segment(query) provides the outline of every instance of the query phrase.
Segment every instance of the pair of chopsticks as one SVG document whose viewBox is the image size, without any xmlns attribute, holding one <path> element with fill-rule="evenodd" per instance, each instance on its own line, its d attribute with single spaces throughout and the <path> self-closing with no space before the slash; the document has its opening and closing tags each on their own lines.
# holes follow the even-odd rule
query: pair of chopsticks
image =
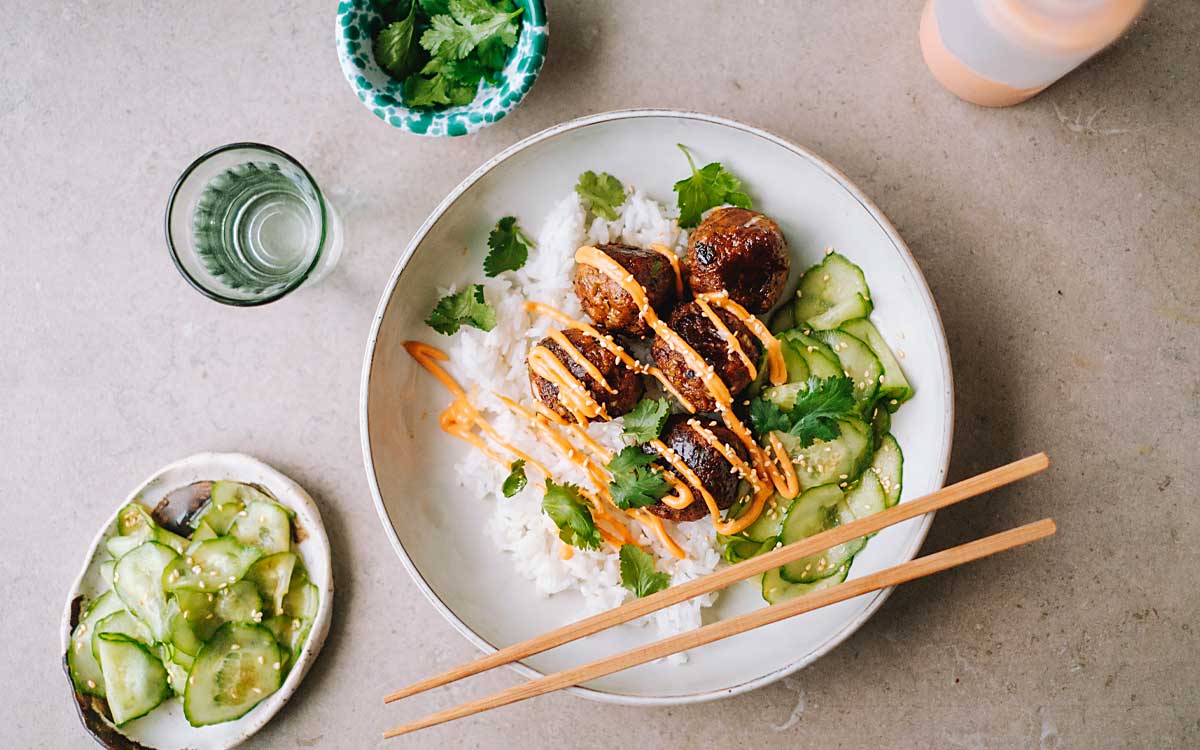
<svg viewBox="0 0 1200 750">
<path fill-rule="evenodd" d="M 1050 536 L 1057 530 L 1052 519 L 1044 519 L 920 558 L 787 601 L 712 624 L 577 667 L 543 677 L 385 731 L 384 738 L 390 738 L 572 686 L 773 623 L 858 596 L 930 575 Z M 1047 454 L 1039 453 L 940 489 L 919 499 L 903 503 L 761 555 L 700 578 L 694 579 L 503 649 L 387 695 L 383 702 L 389 703 L 528 657 L 745 579 L 912 518 L 929 513 L 1040 472 L 1050 466 Z"/>
</svg>

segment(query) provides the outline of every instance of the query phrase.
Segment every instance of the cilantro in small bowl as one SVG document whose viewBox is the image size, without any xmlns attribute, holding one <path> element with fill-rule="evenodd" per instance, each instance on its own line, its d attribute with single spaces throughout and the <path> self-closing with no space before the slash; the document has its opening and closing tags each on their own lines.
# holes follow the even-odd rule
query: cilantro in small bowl
<svg viewBox="0 0 1200 750">
<path fill-rule="evenodd" d="M 395 127 L 420 135 L 451 136 L 468 134 L 502 118 L 517 105 L 536 79 L 544 58 L 548 31 L 543 0 L 343 0 L 339 6 L 336 38 L 343 71 L 359 98 L 374 114 Z"/>
</svg>

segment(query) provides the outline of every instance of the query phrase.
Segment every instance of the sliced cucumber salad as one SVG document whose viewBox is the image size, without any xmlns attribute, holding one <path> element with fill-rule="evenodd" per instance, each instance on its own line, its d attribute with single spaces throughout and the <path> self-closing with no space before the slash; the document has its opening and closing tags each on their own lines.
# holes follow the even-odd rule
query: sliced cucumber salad
<svg viewBox="0 0 1200 750">
<path fill-rule="evenodd" d="M 106 588 L 85 605 L 71 636 L 66 662 L 77 692 L 105 699 L 113 725 L 119 726 L 145 715 L 173 696 L 182 699 L 187 721 L 197 727 L 239 719 L 280 687 L 306 640 L 318 610 L 319 590 L 310 580 L 295 546 L 291 512 L 259 488 L 235 482 L 214 482 L 210 500 L 190 521 L 191 533 L 186 538 L 161 527 L 143 505 L 131 502 L 118 513 L 117 533 L 103 544 L 111 558 L 99 564 Z"/>
<path fill-rule="evenodd" d="M 783 346 L 788 382 L 777 386 L 760 381 L 750 395 L 766 403 L 750 406 L 750 417 L 777 436 L 792 461 L 801 492 L 792 500 L 773 497 L 761 517 L 737 535 L 721 537 L 724 559 L 733 564 L 890 507 L 901 499 L 903 454 L 890 429 L 892 413 L 914 394 L 896 355 L 869 318 L 874 306 L 864 272 L 842 255 L 832 252 L 802 275 L 795 303 L 774 316 L 771 328 Z M 845 581 L 855 556 L 869 541 L 861 537 L 791 563 L 762 576 L 762 596 L 773 604 Z M 839 411 L 828 408 L 835 399 L 843 405 Z"/>
</svg>

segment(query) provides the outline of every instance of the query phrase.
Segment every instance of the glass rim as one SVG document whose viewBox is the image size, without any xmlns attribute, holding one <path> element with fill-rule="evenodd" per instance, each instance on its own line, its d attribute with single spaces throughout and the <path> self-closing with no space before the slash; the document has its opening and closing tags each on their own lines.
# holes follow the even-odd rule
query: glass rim
<svg viewBox="0 0 1200 750">
<path fill-rule="evenodd" d="M 166 242 L 172 262 L 180 274 L 191 287 L 210 299 L 223 304 L 240 307 L 250 307 L 264 305 L 279 300 L 303 284 L 312 274 L 324 256 L 329 216 L 326 201 L 316 181 L 307 169 L 296 159 L 279 148 L 258 142 L 243 141 L 226 144 L 211 149 L 193 160 L 180 174 L 170 192 L 164 216 L 164 230 Z M 171 219 L 180 189 L 195 170 L 208 160 L 223 153 L 239 149 L 260 150 L 282 159 L 297 168 L 314 191 L 321 213 L 320 237 L 317 250 L 309 266 L 300 275 L 277 292 L 261 298 L 243 299 L 228 296 L 209 288 L 186 269 L 177 249 L 171 228 Z"/>
</svg>

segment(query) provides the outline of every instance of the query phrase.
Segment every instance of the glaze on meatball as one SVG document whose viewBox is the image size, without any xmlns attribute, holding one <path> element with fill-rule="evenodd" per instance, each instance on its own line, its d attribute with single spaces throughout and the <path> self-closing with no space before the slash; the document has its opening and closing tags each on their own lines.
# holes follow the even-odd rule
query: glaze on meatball
<svg viewBox="0 0 1200 750">
<path fill-rule="evenodd" d="M 677 307 L 667 324 L 712 367 L 734 397 L 752 382 L 751 374 L 740 356 L 733 351 L 723 335 L 695 301 Z M 651 344 L 651 356 L 673 387 L 700 412 L 716 411 L 717 403 L 699 375 L 690 368 L 683 354 L 670 346 L 659 336 Z M 709 306 L 734 336 L 749 359 L 758 366 L 762 351 L 760 342 L 736 316 L 718 307 Z"/>
<path fill-rule="evenodd" d="M 553 339 L 548 337 L 538 343 L 547 349 L 578 379 L 583 383 L 593 398 L 604 407 L 609 417 L 621 416 L 629 412 L 643 395 L 644 385 L 641 376 L 622 364 L 615 355 L 603 347 L 596 339 L 580 330 L 571 328 L 564 331 L 565 337 L 591 364 L 595 366 L 615 393 L 609 391 L 593 378 L 581 364 Z M 554 383 L 538 375 L 530 367 L 529 376 L 533 395 L 556 413 L 573 422 L 575 418 L 559 399 L 559 389 Z"/>
<path fill-rule="evenodd" d="M 684 260 L 687 281 L 694 295 L 727 290 L 731 298 L 754 314 L 765 313 L 777 304 L 784 291 L 790 268 L 790 254 L 782 231 L 775 221 L 761 213 L 737 207 L 727 207 L 713 210 L 690 235 L 688 251 Z"/>
<path fill-rule="evenodd" d="M 735 502 L 740 478 L 724 455 L 707 441 L 688 421 L 695 420 L 722 442 L 731 447 L 744 460 L 748 460 L 745 447 L 730 430 L 713 420 L 678 413 L 668 419 L 660 439 L 695 473 L 721 509 L 727 509 Z M 677 522 L 699 520 L 710 513 L 698 489 L 681 476 L 691 487 L 695 500 L 685 508 L 676 510 L 660 502 L 646 508 L 652 513 L 662 518 Z M 658 453 L 653 446 L 648 445 L 644 448 L 647 452 Z M 670 466 L 664 459 L 663 466 Z"/>
<path fill-rule="evenodd" d="M 649 334 L 649 327 L 639 314 L 639 310 L 632 297 L 619 285 L 601 271 L 589 265 L 576 264 L 573 287 L 583 309 L 596 323 L 613 331 L 639 336 Z M 676 282 L 674 272 L 668 260 L 653 250 L 620 244 L 605 244 L 597 247 L 633 275 L 635 280 L 645 289 L 651 307 L 661 316 L 667 315 L 676 301 Z"/>
</svg>

